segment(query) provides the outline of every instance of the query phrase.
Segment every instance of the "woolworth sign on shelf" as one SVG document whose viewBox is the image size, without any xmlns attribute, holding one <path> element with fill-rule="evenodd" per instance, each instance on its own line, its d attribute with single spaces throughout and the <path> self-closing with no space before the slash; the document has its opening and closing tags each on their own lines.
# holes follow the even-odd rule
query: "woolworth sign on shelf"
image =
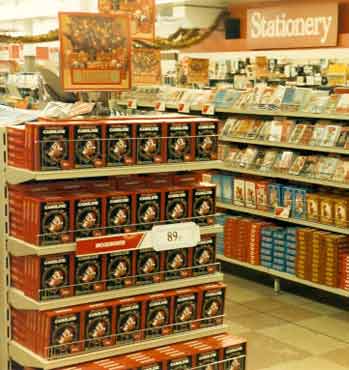
<svg viewBox="0 0 349 370">
<path fill-rule="evenodd" d="M 270 7 L 249 9 L 247 13 L 247 45 L 249 49 L 275 49 L 336 46 L 338 35 L 338 3 L 310 4 L 305 4 L 301 2 L 298 4 L 294 4 L 281 7 Z"/>
</svg>

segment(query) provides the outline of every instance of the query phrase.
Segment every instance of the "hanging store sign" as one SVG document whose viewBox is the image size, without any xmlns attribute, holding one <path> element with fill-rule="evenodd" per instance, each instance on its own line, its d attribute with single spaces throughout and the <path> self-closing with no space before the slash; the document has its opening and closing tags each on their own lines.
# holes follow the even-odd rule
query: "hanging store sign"
<svg viewBox="0 0 349 370">
<path fill-rule="evenodd" d="M 302 3 L 290 5 L 283 7 L 271 7 L 252 9 L 247 10 L 247 43 L 248 49 L 275 49 L 336 46 L 338 37 L 338 3 L 310 4 L 306 4 Z"/>
<path fill-rule="evenodd" d="M 131 69 L 130 60 L 131 50 L 130 21 L 128 15 L 124 14 L 117 15 L 93 13 L 59 13 L 60 27 L 61 78 L 64 90 L 69 91 L 105 91 L 126 90 L 131 88 Z"/>
<path fill-rule="evenodd" d="M 161 57 L 160 50 L 156 49 L 146 48 L 133 48 L 132 55 L 132 76 L 133 86 L 156 85 L 161 85 Z"/>
<path fill-rule="evenodd" d="M 153 41 L 155 37 L 156 3 L 155 5 L 155 0 L 98 0 L 98 8 L 101 13 L 117 14 L 121 11 L 130 14 L 131 22 L 131 32 L 134 39 Z"/>
</svg>

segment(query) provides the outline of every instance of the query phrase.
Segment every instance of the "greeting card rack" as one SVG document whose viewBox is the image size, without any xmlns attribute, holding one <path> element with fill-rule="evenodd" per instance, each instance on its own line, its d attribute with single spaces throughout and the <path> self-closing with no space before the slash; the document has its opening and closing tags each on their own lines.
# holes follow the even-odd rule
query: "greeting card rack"
<svg viewBox="0 0 349 370">
<path fill-rule="evenodd" d="M 156 165 L 134 166 L 116 168 L 42 172 L 36 172 L 7 167 L 7 140 L 6 127 L 2 126 L 0 130 L 0 246 L 0 351 L 0 369 L 11 369 L 11 360 L 29 369 L 33 368 L 47 370 L 68 366 L 142 350 L 160 347 L 175 343 L 223 333 L 225 329 L 224 325 L 220 325 L 188 331 L 120 346 L 115 346 L 95 352 L 87 352 L 57 359 L 48 360 L 32 352 L 11 339 L 11 307 L 16 309 L 40 311 L 52 309 L 59 309 L 75 305 L 100 302 L 110 299 L 129 297 L 146 293 L 153 293 L 178 288 L 178 281 L 167 281 L 147 286 L 133 287 L 117 290 L 48 301 L 38 302 L 26 296 L 20 291 L 11 287 L 10 274 L 10 255 L 19 256 L 43 256 L 74 251 L 76 247 L 74 243 L 43 247 L 32 245 L 9 236 L 7 184 L 19 184 L 28 181 L 37 181 L 75 179 L 81 179 L 94 177 L 117 176 L 131 174 L 147 174 L 165 172 L 208 170 L 214 169 L 221 163 L 217 161 Z M 223 281 L 223 277 L 218 266 L 216 272 L 208 275 L 186 278 L 179 283 L 182 288 Z M 215 225 L 201 228 L 201 234 L 214 234 L 222 231 L 222 227 Z"/>
</svg>

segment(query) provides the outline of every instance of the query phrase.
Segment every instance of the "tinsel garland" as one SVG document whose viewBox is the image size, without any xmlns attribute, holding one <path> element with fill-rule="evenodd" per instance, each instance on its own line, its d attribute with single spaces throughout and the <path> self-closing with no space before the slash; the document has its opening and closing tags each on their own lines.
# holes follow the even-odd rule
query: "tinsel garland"
<svg viewBox="0 0 349 370">
<path fill-rule="evenodd" d="M 139 46 L 163 50 L 178 49 L 186 48 L 196 44 L 208 38 L 219 26 L 222 20 L 227 16 L 228 12 L 225 10 L 219 14 L 211 27 L 206 30 L 202 30 L 197 28 L 193 29 L 185 29 L 181 28 L 171 35 L 166 39 L 162 38 L 156 38 L 154 42 L 152 42 L 141 40 L 135 40 Z M 18 43 L 25 44 L 50 42 L 59 40 L 59 30 L 54 30 L 45 34 L 34 36 L 20 36 L 16 37 L 7 35 L 0 35 L 0 43 Z"/>
</svg>

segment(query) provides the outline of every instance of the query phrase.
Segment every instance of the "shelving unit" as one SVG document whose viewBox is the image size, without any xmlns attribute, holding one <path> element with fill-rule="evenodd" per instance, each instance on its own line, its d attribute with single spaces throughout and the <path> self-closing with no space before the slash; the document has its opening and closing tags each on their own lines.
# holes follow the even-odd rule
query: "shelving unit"
<svg viewBox="0 0 349 370">
<path fill-rule="evenodd" d="M 290 175 L 286 173 L 282 173 L 271 171 L 265 172 L 251 169 L 247 169 L 239 167 L 233 167 L 226 163 L 222 163 L 218 164 L 216 169 L 219 170 L 230 172 L 270 178 L 281 179 L 310 184 L 314 184 L 322 186 L 332 187 L 340 189 L 349 189 L 349 183 L 336 182 L 332 181 L 313 178 L 309 177 L 301 176 Z"/>
<path fill-rule="evenodd" d="M 86 352 L 59 359 L 48 360 L 41 357 L 15 342 L 11 340 L 10 320 L 10 306 L 20 310 L 32 310 L 39 311 L 61 309 L 76 305 L 101 302 L 114 299 L 130 297 L 147 293 L 154 293 L 173 289 L 189 287 L 223 281 L 223 274 L 219 272 L 219 262 L 215 273 L 177 280 L 165 281 L 145 286 L 136 286 L 103 292 L 46 301 L 37 301 L 27 296 L 21 291 L 11 287 L 9 272 L 9 254 L 16 256 L 45 256 L 76 251 L 76 243 L 63 244 L 50 246 L 35 246 L 8 235 L 7 204 L 7 184 L 18 184 L 30 181 L 41 181 L 91 178 L 95 177 L 116 176 L 136 174 L 148 174 L 216 169 L 222 163 L 218 161 L 202 161 L 173 164 L 139 165 L 121 167 L 59 171 L 32 171 L 6 166 L 6 128 L 0 128 L 0 147 L 1 152 L 0 161 L 0 256 L 1 260 L 0 275 L 0 305 L 5 308 L 0 312 L 0 369 L 9 369 L 9 359 L 14 359 L 19 365 L 47 370 L 78 364 L 86 362 L 163 346 L 171 344 L 222 333 L 226 331 L 226 327 L 221 325 L 174 334 L 155 339 L 142 341 L 120 346 L 116 346 L 95 352 Z M 223 231 L 223 227 L 219 225 L 201 227 L 201 235 L 215 234 Z M 148 248 L 152 246 L 151 234 L 147 231 L 142 244 L 142 248 Z"/>
<path fill-rule="evenodd" d="M 40 311 L 57 309 L 76 305 L 106 301 L 112 299 L 125 298 L 144 294 L 145 289 L 149 294 L 167 290 L 177 289 L 179 285 L 182 288 L 223 281 L 223 274 L 219 272 L 212 274 L 178 280 L 167 281 L 156 284 L 151 284 L 147 286 L 141 286 L 129 287 L 117 290 L 113 290 L 105 292 L 71 297 L 69 298 L 38 302 L 24 295 L 24 293 L 16 289 L 12 288 L 9 289 L 9 302 L 13 307 L 17 309 L 36 310 Z"/>
<path fill-rule="evenodd" d="M 169 164 L 168 163 L 152 165 L 137 165 L 133 166 L 111 167 L 99 168 L 83 169 L 59 171 L 34 171 L 8 166 L 6 172 L 6 177 L 9 184 L 19 184 L 28 181 L 38 181 L 61 180 L 98 177 L 115 176 L 141 174 L 165 173 L 170 172 L 206 170 L 214 169 L 221 161 L 203 161 L 201 162 L 192 162 Z"/>
<path fill-rule="evenodd" d="M 329 287 L 321 284 L 313 283 L 313 282 L 301 279 L 294 275 L 289 274 L 285 272 L 282 272 L 259 265 L 254 265 L 226 257 L 223 255 L 218 255 L 217 257 L 220 261 L 228 263 L 232 265 L 243 267 L 247 269 L 251 269 L 263 273 L 268 274 L 276 280 L 281 279 L 297 283 L 303 285 L 318 289 L 318 290 L 325 291 L 329 293 L 344 297 L 349 298 L 349 292 L 341 289 Z M 278 283 L 274 284 L 278 286 Z"/>
<path fill-rule="evenodd" d="M 345 155 L 349 155 L 349 151 L 348 149 L 333 147 L 319 146 L 315 146 L 295 144 L 275 142 L 266 141 L 262 140 L 256 140 L 225 137 L 226 136 L 221 136 L 219 140 L 223 142 L 238 143 L 263 146 L 282 148 L 287 149 L 303 150 L 326 153 L 340 154 Z"/>
<path fill-rule="evenodd" d="M 302 176 L 291 175 L 287 173 L 280 173 L 273 171 L 264 172 L 250 168 L 234 167 L 234 165 L 227 162 L 218 162 L 215 169 L 221 171 L 254 176 L 284 180 L 292 182 L 307 184 L 313 184 L 338 189 L 349 190 L 349 183 L 332 181 L 328 179 L 313 178 Z M 302 112 L 272 111 L 253 109 L 225 109 L 215 108 L 215 113 L 224 116 L 234 115 L 243 116 L 277 117 L 311 119 L 318 120 L 320 119 L 349 122 L 349 115 L 345 114 L 317 114 Z M 299 284 L 308 286 L 340 296 L 349 298 L 349 292 L 340 289 L 334 288 L 300 279 L 293 275 L 260 266 L 256 266 L 219 255 L 218 259 L 225 262 L 261 272 L 269 275 L 274 278 L 276 292 L 280 291 L 280 279 L 291 281 Z M 285 218 L 279 217 L 271 212 L 248 208 L 222 202 L 217 202 L 217 207 L 222 209 L 234 211 L 240 213 L 272 219 L 288 223 L 342 234 L 349 235 L 349 229 L 337 227 L 333 225 L 327 225 L 296 218 Z M 261 140 L 254 140 L 242 138 L 233 138 L 221 136 L 219 140 L 224 143 L 230 143 L 289 149 L 329 154 L 349 155 L 349 149 L 333 147 L 302 145 L 286 143 L 272 142 L 268 142 Z M 202 113 L 202 107 L 194 105 L 190 107 L 190 113 Z M 144 103 L 140 101 L 136 105 L 146 108 L 154 108 L 154 104 Z M 166 108 L 170 110 L 178 110 L 177 104 L 166 104 Z M 120 102 L 120 104 L 125 104 L 125 102 Z"/>
<path fill-rule="evenodd" d="M 76 249 L 76 243 L 72 243 L 62 244 L 50 246 L 40 246 L 32 245 L 24 241 L 8 236 L 8 249 L 11 254 L 15 256 L 26 256 L 33 255 L 42 256 L 56 254 L 61 253 L 74 252 Z M 223 232 L 223 227 L 220 225 L 214 225 L 210 226 L 202 226 L 200 229 L 202 235 L 215 234 Z M 142 244 L 142 248 L 149 248 L 152 246 L 151 243 L 150 233 L 147 233 Z"/>
<path fill-rule="evenodd" d="M 15 342 L 11 341 L 9 345 L 9 355 L 25 366 L 48 370 L 55 369 L 66 366 L 71 366 L 85 362 L 92 361 L 139 351 L 160 347 L 204 337 L 207 336 L 217 335 L 226 331 L 226 326 L 221 325 L 216 327 L 193 330 L 177 334 L 174 334 L 160 338 L 134 343 L 90 353 L 84 353 L 69 357 L 55 360 L 47 360 L 35 354 L 29 350 Z"/>
<path fill-rule="evenodd" d="M 293 218 L 290 217 L 288 218 L 279 217 L 272 213 L 272 212 L 255 209 L 233 205 L 233 204 L 218 202 L 216 207 L 220 208 L 248 214 L 258 216 L 269 218 L 294 224 L 324 230 L 342 234 L 349 235 L 349 229 L 342 228 L 330 225 L 322 224 L 301 219 Z"/>
<path fill-rule="evenodd" d="M 302 112 L 295 112 L 276 110 L 271 111 L 267 110 L 249 109 L 241 109 L 229 108 L 225 109 L 221 108 L 216 108 L 214 112 L 218 113 L 244 115 L 266 116 L 273 117 L 285 117 L 294 118 L 317 119 L 336 120 L 345 121 L 349 121 L 349 116 L 346 114 L 322 114 Z M 136 106 L 146 108 L 154 108 L 154 104 L 138 101 Z M 194 105 L 190 107 L 190 112 L 197 113 L 202 111 L 202 106 Z M 178 109 L 178 104 L 170 104 L 166 103 L 166 109 Z M 127 105 L 127 102 L 123 101 L 119 101 L 118 104 L 121 105 Z"/>
</svg>

